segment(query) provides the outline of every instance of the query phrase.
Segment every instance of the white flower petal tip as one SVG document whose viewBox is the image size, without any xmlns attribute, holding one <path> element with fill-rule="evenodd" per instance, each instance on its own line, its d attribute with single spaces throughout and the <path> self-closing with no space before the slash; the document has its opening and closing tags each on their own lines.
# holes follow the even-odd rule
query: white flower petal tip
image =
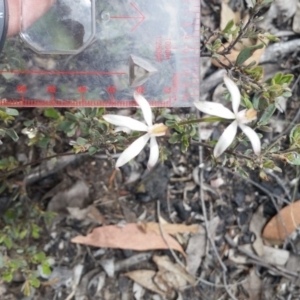
<svg viewBox="0 0 300 300">
<path fill-rule="evenodd" d="M 253 149 L 254 153 L 259 156 L 261 152 L 261 143 L 260 139 L 258 135 L 253 129 L 248 126 L 244 125 L 240 125 L 240 127 L 241 129 L 248 138 L 249 139 Z"/>
<path fill-rule="evenodd" d="M 125 127 L 131 130 L 138 131 L 148 131 L 148 126 L 145 124 L 130 117 L 124 116 L 115 115 L 111 115 L 107 114 L 109 115 L 103 115 L 103 119 L 107 122 L 116 126 L 121 127 Z"/>
<path fill-rule="evenodd" d="M 150 142 L 150 154 L 148 162 L 147 167 L 149 170 L 155 166 L 159 159 L 159 147 L 158 145 L 155 137 L 151 137 Z"/>
<path fill-rule="evenodd" d="M 230 79 L 227 75 L 224 75 L 224 82 L 228 90 L 231 95 L 232 101 L 232 105 L 233 111 L 235 114 L 239 111 L 238 110 L 241 100 L 241 95 L 239 89 L 235 83 L 235 82 Z"/>
<path fill-rule="evenodd" d="M 237 121 L 234 121 L 226 128 L 221 136 L 218 141 L 215 147 L 214 146 L 214 150 L 213 154 L 215 158 L 217 158 L 222 155 L 227 148 L 231 145 L 234 139 L 237 132 L 237 129 L 238 125 Z"/>
<path fill-rule="evenodd" d="M 206 101 L 195 101 L 194 104 L 197 109 L 206 114 L 215 116 L 220 117 L 226 119 L 235 119 L 235 114 L 223 105 L 219 103 L 212 102 Z"/>
<path fill-rule="evenodd" d="M 124 165 L 130 161 L 134 158 L 140 153 L 147 143 L 150 138 L 150 136 L 148 133 L 140 137 L 136 140 L 128 147 L 124 150 L 118 159 L 116 163 L 116 168 L 118 168 Z"/>
<path fill-rule="evenodd" d="M 152 126 L 152 113 L 151 108 L 149 103 L 144 97 L 144 96 L 135 91 L 134 94 L 134 98 L 137 103 L 141 109 L 145 120 L 147 125 L 150 126 Z"/>
</svg>

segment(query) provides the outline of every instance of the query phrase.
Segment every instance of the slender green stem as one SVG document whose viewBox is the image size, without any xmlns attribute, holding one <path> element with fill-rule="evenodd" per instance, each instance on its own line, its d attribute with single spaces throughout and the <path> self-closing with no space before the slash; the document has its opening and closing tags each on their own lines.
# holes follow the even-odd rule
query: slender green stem
<svg viewBox="0 0 300 300">
<path fill-rule="evenodd" d="M 172 128 L 176 126 L 181 126 L 186 125 L 199 123 L 206 122 L 212 122 L 210 123 L 217 122 L 221 122 L 219 121 L 227 122 L 232 122 L 232 120 L 225 119 L 218 117 L 204 117 L 204 118 L 188 120 L 183 121 L 179 122 L 175 125 L 169 126 L 169 128 Z"/>
</svg>

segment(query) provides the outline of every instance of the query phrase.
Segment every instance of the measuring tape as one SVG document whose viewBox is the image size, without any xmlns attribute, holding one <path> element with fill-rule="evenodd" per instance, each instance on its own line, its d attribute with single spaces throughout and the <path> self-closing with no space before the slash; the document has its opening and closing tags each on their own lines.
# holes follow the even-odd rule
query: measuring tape
<svg viewBox="0 0 300 300">
<path fill-rule="evenodd" d="M 98 0 L 57 0 L 51 9 L 41 18 L 28 28 L 24 26 L 20 36 L 7 39 L 0 60 L 0 106 L 19 107 L 125 107 L 136 106 L 132 96 L 135 89 L 143 94 L 153 107 L 190 107 L 194 101 L 199 99 L 200 8 L 200 0 L 112 0 L 108 1 Z M 22 22 L 26 22 L 26 15 L 21 15 Z M 28 8 L 23 7 L 23 13 Z"/>
</svg>

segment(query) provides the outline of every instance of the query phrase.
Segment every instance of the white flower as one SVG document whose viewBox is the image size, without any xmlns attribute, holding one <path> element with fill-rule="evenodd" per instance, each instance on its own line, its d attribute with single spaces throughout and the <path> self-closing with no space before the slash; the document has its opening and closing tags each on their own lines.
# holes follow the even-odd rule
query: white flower
<svg viewBox="0 0 300 300">
<path fill-rule="evenodd" d="M 112 124 L 116 126 L 125 127 L 131 130 L 138 131 L 143 131 L 147 133 L 136 140 L 127 148 L 123 152 L 118 159 L 116 163 L 116 169 L 122 166 L 138 155 L 142 150 L 150 139 L 150 156 L 148 162 L 148 168 L 152 167 L 157 163 L 159 156 L 159 148 L 156 139 L 156 137 L 165 135 L 167 128 L 163 123 L 153 125 L 152 120 L 152 113 L 151 108 L 148 102 L 140 93 L 134 92 L 134 98 L 137 103 L 141 109 L 145 120 L 146 124 L 145 124 L 130 117 L 125 116 L 111 115 L 104 115 L 103 117 L 107 122 Z"/>
<path fill-rule="evenodd" d="M 35 138 L 38 132 L 37 128 L 33 127 L 25 127 L 21 132 L 26 135 L 27 135 L 29 139 L 31 139 Z"/>
<path fill-rule="evenodd" d="M 232 119 L 234 120 L 225 130 L 218 141 L 214 149 L 214 156 L 218 157 L 230 146 L 233 141 L 235 137 L 237 132 L 237 128 L 239 127 L 249 139 L 252 145 L 253 150 L 255 154 L 259 155 L 261 150 L 261 143 L 259 137 L 255 131 L 251 127 L 244 125 L 256 119 L 257 112 L 253 109 L 238 111 L 239 106 L 241 101 L 241 95 L 239 90 L 237 86 L 230 78 L 225 75 L 224 77 L 224 81 L 231 95 L 232 101 L 232 106 L 233 112 L 221 104 L 205 101 L 198 101 L 194 102 L 195 107 L 204 113 L 208 114 L 226 119 Z"/>
</svg>

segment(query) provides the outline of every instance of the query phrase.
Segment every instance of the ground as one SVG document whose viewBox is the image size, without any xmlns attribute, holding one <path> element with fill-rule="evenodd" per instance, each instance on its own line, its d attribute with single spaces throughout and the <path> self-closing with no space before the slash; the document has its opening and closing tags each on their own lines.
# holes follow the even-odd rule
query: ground
<svg viewBox="0 0 300 300">
<path fill-rule="evenodd" d="M 18 212 L 22 206 L 20 221 L 27 220 L 32 208 L 38 211 L 54 212 L 47 222 L 39 215 L 33 215 L 32 221 L 42 229 L 38 237 L 32 236 L 24 243 L 24 247 L 33 246 L 47 254 L 52 273 L 48 275 L 40 271 L 41 287 L 31 290 L 31 295 L 26 298 L 21 290 L 27 276 L 18 271 L 14 273 L 11 283 L 0 282 L 0 299 L 97 299 L 205 299 L 292 299 L 300 299 L 299 269 L 299 236 L 296 230 L 280 244 L 263 237 L 264 227 L 284 206 L 295 203 L 299 198 L 298 178 L 300 169 L 279 161 L 282 173 L 266 170 L 266 177 L 262 178 L 257 170 L 247 169 L 248 177 L 224 165 L 217 164 L 211 158 L 211 150 L 193 142 L 186 152 L 182 153 L 179 146 L 169 144 L 163 138 L 158 141 L 170 151 L 168 158 L 150 170 L 146 169 L 149 152 L 147 148 L 132 162 L 115 171 L 112 160 L 116 157 L 108 157 L 105 152 L 92 155 L 70 153 L 70 139 L 64 136 L 51 151 L 64 154 L 50 159 L 44 159 L 49 153 L 44 148 L 28 146 L 28 136 L 20 133 L 26 120 L 35 119 L 45 125 L 43 110 L 36 109 L 20 109 L 20 115 L 12 125 L 21 137 L 16 144 L 5 138 L 1 147 L 1 157 L 13 156 L 26 166 L 1 173 L 1 181 L 11 187 L 0 194 L 0 223 L 4 230 L 4 215 L 11 209 Z M 283 113 L 276 113 L 270 123 L 271 132 L 262 134 L 264 143 L 269 144 L 281 136 L 283 144 L 288 142 L 287 136 L 293 125 L 298 123 L 300 109 L 299 104 L 298 73 L 299 53 L 292 47 L 284 47 L 285 43 L 298 40 L 295 30 L 296 12 L 288 14 L 289 9 L 280 1 L 276 1 L 278 18 L 274 21 L 268 9 L 265 23 L 261 24 L 282 38 L 281 52 L 272 52 L 272 47 L 266 50 L 263 59 L 266 79 L 279 71 L 293 73 L 295 77 L 292 88 L 293 95 L 287 102 Z M 203 58 L 201 62 L 202 79 L 201 88 L 201 99 L 222 101 L 222 95 L 216 87 L 222 80 L 222 72 L 211 64 L 211 58 Z M 202 24 L 214 29 L 219 27 L 221 7 L 219 1 L 202 1 Z M 173 109 L 169 111 L 184 118 L 190 113 L 196 113 L 195 108 Z M 213 132 L 200 126 L 201 132 L 219 137 L 222 127 L 212 128 Z M 233 10 L 245 11 L 243 1 L 229 1 Z M 6 251 L 2 244 L 0 259 L 17 255 L 12 251 Z M 294 230 L 300 222 L 296 219 L 293 224 Z M 129 109 L 124 112 L 130 115 L 134 110 Z"/>
</svg>

